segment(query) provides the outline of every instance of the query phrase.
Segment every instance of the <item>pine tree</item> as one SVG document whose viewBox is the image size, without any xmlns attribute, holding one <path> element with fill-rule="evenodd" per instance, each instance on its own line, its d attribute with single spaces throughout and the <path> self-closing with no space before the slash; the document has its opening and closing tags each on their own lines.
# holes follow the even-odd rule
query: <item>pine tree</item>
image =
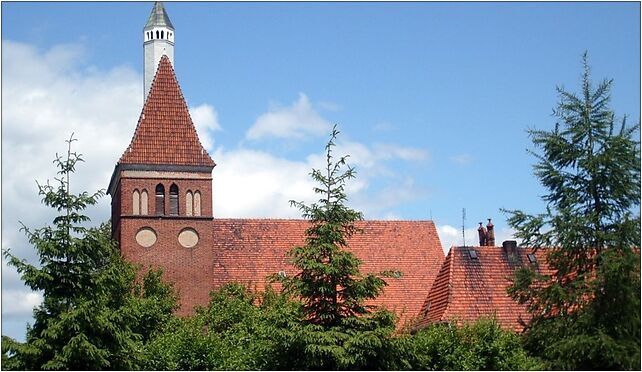
<svg viewBox="0 0 642 372">
<path fill-rule="evenodd" d="M 53 221 L 53 225 L 33 230 L 23 225 L 23 230 L 39 255 L 39 266 L 32 265 L 6 251 L 5 255 L 21 275 L 22 280 L 33 290 L 43 292 L 44 302 L 34 310 L 35 323 L 27 329 L 26 342 L 22 344 L 3 336 L 3 360 L 5 369 L 67 369 L 84 370 L 107 369 L 132 369 L 137 367 L 139 345 L 170 316 L 177 303 L 171 289 L 162 283 L 158 272 L 151 271 L 143 278 L 142 283 L 136 281 L 136 268 L 122 260 L 115 242 L 110 237 L 110 227 L 108 223 L 94 229 L 82 226 L 90 220 L 83 212 L 86 207 L 96 204 L 104 192 L 72 194 L 70 190 L 70 179 L 82 157 L 71 150 L 73 136 L 67 141 L 68 149 L 65 158 L 57 154 L 54 162 L 58 168 L 57 186 L 38 184 L 43 203 L 59 212 Z"/>
<path fill-rule="evenodd" d="M 524 245 L 537 248 L 547 247 L 547 263 L 553 271 L 553 275 L 543 275 L 532 269 L 519 270 L 509 293 L 521 303 L 526 303 L 533 316 L 525 334 L 526 346 L 536 354 L 548 360 L 552 369 L 640 369 L 640 275 L 639 270 L 640 216 L 635 214 L 640 204 L 640 147 L 634 136 L 639 133 L 639 124 L 628 127 L 624 118 L 618 128 L 615 124 L 615 116 L 609 105 L 612 80 L 604 80 L 594 89 L 591 83 L 586 52 L 583 58 L 584 69 L 580 96 L 558 87 L 560 101 L 553 115 L 559 120 L 553 131 L 529 130 L 534 146 L 541 149 L 541 153 L 532 152 L 538 160 L 534 168 L 536 176 L 549 192 L 542 197 L 547 205 L 545 213 L 529 215 L 521 211 L 509 211 L 509 222 Z"/>
</svg>

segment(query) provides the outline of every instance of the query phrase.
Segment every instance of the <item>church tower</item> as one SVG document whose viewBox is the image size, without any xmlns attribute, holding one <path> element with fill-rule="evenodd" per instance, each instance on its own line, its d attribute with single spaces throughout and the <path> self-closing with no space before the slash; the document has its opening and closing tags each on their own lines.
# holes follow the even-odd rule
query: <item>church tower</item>
<svg viewBox="0 0 642 372">
<path fill-rule="evenodd" d="M 162 5 L 157 2 L 145 28 L 155 39 L 145 40 L 145 72 L 146 86 L 151 63 L 156 63 L 145 101 L 131 142 L 116 165 L 107 191 L 112 196 L 112 236 L 119 242 L 121 253 L 128 261 L 144 265 L 143 269 L 151 267 L 161 267 L 168 282 L 177 283 L 178 287 L 188 292 L 182 303 L 190 309 L 192 304 L 207 299 L 208 286 L 200 284 L 200 288 L 185 290 L 196 283 L 196 275 L 206 269 L 200 266 L 212 261 L 206 258 L 212 244 L 211 222 L 213 218 L 212 203 L 212 171 L 215 164 L 200 142 L 172 66 L 172 58 L 167 52 L 173 48 L 173 28 Z M 172 46 L 159 56 L 161 45 Z M 167 40 L 156 40 L 156 33 Z"/>
<path fill-rule="evenodd" d="M 144 36 L 144 99 L 146 99 L 158 65 L 162 56 L 166 55 L 174 67 L 174 49 L 175 31 L 164 7 L 161 2 L 155 2 L 153 9 L 143 30 Z"/>
</svg>

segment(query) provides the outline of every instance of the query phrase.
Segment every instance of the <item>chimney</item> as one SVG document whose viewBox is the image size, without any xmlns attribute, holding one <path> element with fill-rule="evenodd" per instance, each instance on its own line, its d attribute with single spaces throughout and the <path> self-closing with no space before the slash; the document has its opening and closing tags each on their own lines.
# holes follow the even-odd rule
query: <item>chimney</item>
<svg viewBox="0 0 642 372">
<path fill-rule="evenodd" d="M 502 243 L 503 250 L 509 253 L 515 253 L 517 249 L 517 244 L 515 240 L 507 240 Z"/>
<path fill-rule="evenodd" d="M 494 226 L 492 223 L 490 218 L 488 218 L 487 231 L 487 245 L 490 246 L 495 246 L 495 239 L 494 230 Z"/>
<path fill-rule="evenodd" d="M 479 236 L 479 245 L 482 246 L 486 246 L 487 240 L 487 233 L 486 228 L 483 227 L 483 223 L 481 222 L 479 222 L 478 234 Z"/>
</svg>

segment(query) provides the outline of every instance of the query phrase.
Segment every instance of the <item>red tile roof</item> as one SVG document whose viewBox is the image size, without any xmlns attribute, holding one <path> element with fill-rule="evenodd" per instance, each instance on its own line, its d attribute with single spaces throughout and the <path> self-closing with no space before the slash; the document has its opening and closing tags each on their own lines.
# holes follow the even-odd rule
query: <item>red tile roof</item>
<svg viewBox="0 0 642 372">
<path fill-rule="evenodd" d="M 363 262 L 361 268 L 362 273 L 380 272 L 387 270 L 402 272 L 400 278 L 384 278 L 388 284 L 381 296 L 372 303 L 382 305 L 399 314 L 402 322 L 415 317 L 419 312 L 425 297 L 426 289 L 431 287 L 444 258 L 444 253 L 434 223 L 430 221 L 362 221 L 356 224 L 364 233 L 354 235 L 349 241 L 349 250 L 356 254 Z M 287 261 L 286 252 L 293 247 L 304 243 L 304 233 L 309 224 L 306 220 L 222 219 L 213 220 L 214 252 L 214 287 L 219 287 L 230 281 L 237 281 L 259 290 L 263 289 L 268 275 L 284 271 L 289 275 L 295 275 L 295 270 Z"/>
<path fill-rule="evenodd" d="M 145 103 L 132 140 L 129 146 L 120 159 L 119 164 L 154 164 L 204 166 L 215 166 L 215 164 L 201 144 L 196 131 L 170 61 L 167 56 L 162 56 L 148 96 Z"/>
<path fill-rule="evenodd" d="M 531 249 L 523 248 L 516 248 L 515 254 L 508 253 L 503 247 L 452 247 L 445 260 L 436 278 L 422 307 L 420 314 L 423 319 L 419 322 L 418 327 L 423 327 L 430 323 L 448 321 L 466 322 L 475 320 L 481 317 L 495 317 L 502 327 L 520 332 L 523 328 L 519 320 L 528 321 L 529 315 L 525 305 L 520 305 L 508 296 L 506 290 L 511 283 L 509 279 L 517 268 L 530 264 L 527 254 L 533 253 Z M 534 253 L 537 263 L 538 270 L 546 274 L 550 274 L 546 265 L 544 249 Z M 473 250 L 477 253 L 478 259 L 470 258 L 469 250 Z"/>
</svg>

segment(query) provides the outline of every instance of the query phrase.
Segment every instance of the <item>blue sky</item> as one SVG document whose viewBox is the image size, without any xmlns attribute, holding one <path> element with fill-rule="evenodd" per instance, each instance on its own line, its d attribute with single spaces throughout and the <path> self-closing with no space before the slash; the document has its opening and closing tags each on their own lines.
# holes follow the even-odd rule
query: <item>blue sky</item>
<svg viewBox="0 0 642 372">
<path fill-rule="evenodd" d="M 550 129 L 555 122 L 551 112 L 557 101 L 556 85 L 577 92 L 581 71 L 581 54 L 588 51 L 594 81 L 613 77 L 612 107 L 618 116 L 625 114 L 636 123 L 640 118 L 640 3 L 581 3 L 165 3 L 166 9 L 176 29 L 175 70 L 201 137 L 218 166 L 213 171 L 215 217 L 297 217 L 286 201 L 310 198 L 309 169 L 318 164 L 330 125 L 337 123 L 341 132 L 339 149 L 351 155 L 359 175 L 349 190 L 352 205 L 374 219 L 434 219 L 446 250 L 450 244 L 461 244 L 461 209 L 467 208 L 467 244 L 476 242 L 475 224 L 492 216 L 500 240 L 511 236 L 500 207 L 536 212 L 544 209 L 539 197 L 544 191 L 531 173 L 534 159 L 525 152 L 531 147 L 526 128 Z M 3 203 L 2 246 L 30 259 L 34 252 L 17 231 L 19 219 L 29 226 L 42 226 L 52 215 L 40 207 L 34 181 L 54 177 L 50 161 L 73 130 L 80 140 L 78 147 L 88 162 L 78 170 L 78 190 L 106 188 L 113 166 L 131 139 L 142 104 L 142 30 L 153 3 L 3 3 L 2 8 L 2 155 Z M 21 287 L 15 273 L 3 263 L 3 333 L 20 338 L 38 296 Z M 109 217 L 109 198 L 105 198 L 90 214 L 97 223 Z"/>
</svg>

